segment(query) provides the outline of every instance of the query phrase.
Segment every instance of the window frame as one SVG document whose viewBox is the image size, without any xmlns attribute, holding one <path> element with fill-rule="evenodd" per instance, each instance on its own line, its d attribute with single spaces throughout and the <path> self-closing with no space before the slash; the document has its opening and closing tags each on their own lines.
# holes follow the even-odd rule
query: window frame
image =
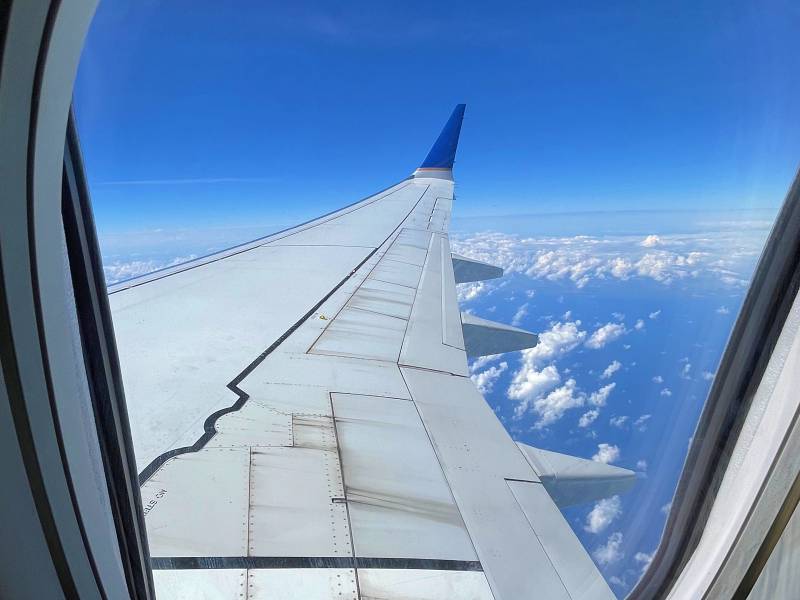
<svg viewBox="0 0 800 600">
<path fill-rule="evenodd" d="M 129 598 L 149 600 L 154 596 L 144 524 L 105 287 L 73 123 L 68 124 L 72 90 L 84 39 L 96 7 L 96 0 L 13 0 L 0 6 L 0 176 L 4 196 L 0 206 L 0 423 L 4 475 L 11 483 L 0 497 L 4 517 L 0 578 L 4 594 L 14 597 L 111 598 L 124 589 Z"/>
<path fill-rule="evenodd" d="M 13 591 L 59 589 L 65 597 L 107 597 L 98 561 L 77 500 L 65 438 L 73 434 L 62 430 L 58 415 L 68 401 L 55 383 L 58 370 L 64 376 L 76 335 L 69 322 L 58 322 L 54 305 L 71 304 L 85 364 L 85 383 L 90 392 L 102 462 L 115 529 L 107 533 L 116 540 L 130 598 L 153 599 L 153 582 L 118 359 L 103 273 L 75 124 L 69 113 L 72 89 L 84 39 L 96 6 L 96 0 L 8 0 L 0 9 L 0 174 L 5 198 L 0 207 L 0 416 L 12 435 L 0 435 L 5 470 L 26 485 L 14 486 L 0 501 L 8 514 L 21 514 L 13 529 L 30 542 L 25 553 L 4 546 L 0 574 L 37 567 L 36 577 L 17 577 Z M 667 596 L 698 543 L 750 405 L 800 285 L 800 175 L 794 181 L 764 249 L 696 429 L 661 540 L 651 564 L 628 598 L 636 599 Z M 57 242 L 65 230 L 72 291 L 55 283 L 54 274 L 64 269 L 63 247 Z M 747 574 L 750 580 L 766 559 L 760 552 Z"/>
</svg>

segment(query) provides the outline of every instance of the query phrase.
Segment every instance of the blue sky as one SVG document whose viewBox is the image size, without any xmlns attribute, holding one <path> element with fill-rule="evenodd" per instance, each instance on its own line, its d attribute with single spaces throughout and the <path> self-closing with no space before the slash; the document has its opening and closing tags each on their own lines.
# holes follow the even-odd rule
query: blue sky
<svg viewBox="0 0 800 600">
<path fill-rule="evenodd" d="M 759 253 L 800 159 L 799 78 L 796 44 L 800 36 L 800 6 L 787 2 L 584 3 L 509 2 L 491 6 L 484 3 L 216 3 L 103 0 L 88 38 L 75 91 L 75 107 L 108 281 L 123 279 L 251 239 L 355 201 L 407 176 L 421 161 L 456 103 L 468 103 L 456 166 L 457 194 L 453 224 L 455 250 L 506 267 L 504 280 L 460 289 L 463 307 L 483 317 L 522 325 L 548 340 L 530 354 L 514 353 L 473 365 L 476 382 L 515 438 L 549 449 L 609 461 L 640 472 L 637 488 L 614 502 L 571 508 L 566 516 L 619 595 L 630 589 L 656 546 L 690 438 Z"/>
<path fill-rule="evenodd" d="M 800 31 L 800 8 L 789 2 L 638 3 L 572 3 L 512 2 L 489 6 L 484 3 L 208 3 L 199 11 L 197 1 L 145 2 L 103 0 L 88 38 L 75 93 L 81 137 L 101 233 L 161 228 L 282 225 L 351 202 L 407 175 L 421 161 L 455 103 L 468 103 L 458 160 L 459 216 L 594 210 L 775 206 L 781 201 L 800 156 L 800 129 L 793 100 L 800 91 L 795 42 Z"/>
<path fill-rule="evenodd" d="M 538 217 L 517 217 L 515 231 L 459 232 L 452 237 L 457 252 L 502 265 L 507 272 L 503 279 L 459 286 L 462 308 L 484 318 L 513 323 L 539 334 L 539 343 L 534 349 L 471 361 L 472 377 L 514 438 L 537 447 L 605 462 L 637 471 L 638 481 L 629 493 L 567 509 L 566 518 L 616 592 L 622 597 L 638 579 L 658 544 L 694 429 L 771 222 L 764 210 L 748 214 L 740 212 L 725 220 L 717 213 L 677 213 L 681 219 L 661 218 L 654 222 L 646 213 L 594 215 L 594 227 L 588 230 L 584 216 L 560 216 L 558 231 Z"/>
</svg>

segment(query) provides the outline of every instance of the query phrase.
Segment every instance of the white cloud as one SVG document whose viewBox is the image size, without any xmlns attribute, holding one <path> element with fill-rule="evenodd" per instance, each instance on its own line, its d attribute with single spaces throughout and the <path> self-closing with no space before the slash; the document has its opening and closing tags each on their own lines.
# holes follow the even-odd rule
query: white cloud
<svg viewBox="0 0 800 600">
<path fill-rule="evenodd" d="M 671 397 L 672 395 L 672 391 L 668 388 L 663 388 L 660 393 L 661 396 L 666 397 Z"/>
<path fill-rule="evenodd" d="M 721 306 L 716 309 L 716 313 L 723 315 L 725 315 L 730 314 L 730 310 L 725 306 Z"/>
<path fill-rule="evenodd" d="M 526 302 L 519 307 L 514 315 L 512 319 L 512 325 L 519 326 L 528 313 L 528 303 Z"/>
<path fill-rule="evenodd" d="M 525 291 L 525 294 L 527 298 L 531 299 L 533 298 L 535 294 L 535 290 L 531 289 Z"/>
<path fill-rule="evenodd" d="M 663 383 L 664 380 L 662 376 L 658 375 L 657 375 L 652 378 L 653 383 L 659 383 L 657 384 Z"/>
<path fill-rule="evenodd" d="M 629 259 L 621 257 L 615 257 L 609 261 L 607 267 L 611 275 L 619 279 L 625 280 L 629 278 L 633 267 L 632 263 Z"/>
<path fill-rule="evenodd" d="M 494 354 L 492 355 L 488 355 L 476 358 L 469 364 L 470 373 L 474 374 L 485 366 L 492 362 L 493 362 L 502 356 L 501 354 Z"/>
<path fill-rule="evenodd" d="M 620 455 L 620 449 L 615 445 L 604 443 L 600 443 L 598 446 L 598 451 L 592 458 L 594 461 L 606 464 L 612 463 L 618 460 Z"/>
<path fill-rule="evenodd" d="M 670 512 L 672 505 L 672 501 L 671 501 L 661 506 L 660 510 L 661 512 L 666 515 Z"/>
<path fill-rule="evenodd" d="M 578 320 L 573 322 L 558 322 L 552 325 L 549 330 L 539 334 L 539 339 L 536 346 L 522 351 L 525 360 L 531 360 L 540 364 L 545 361 L 560 358 L 574 349 L 586 338 L 586 332 L 579 329 L 582 321 Z"/>
<path fill-rule="evenodd" d="M 581 416 L 578 423 L 579 427 L 585 428 L 590 426 L 599 416 L 599 409 L 595 408 L 588 411 Z"/>
<path fill-rule="evenodd" d="M 680 372 L 680 377 L 689 380 L 692 366 L 688 361 L 683 363 L 683 365 Z"/>
<path fill-rule="evenodd" d="M 589 403 L 595 406 L 601 407 L 606 405 L 607 400 L 613 390 L 616 386 L 616 383 L 613 382 L 602 387 L 598 390 L 592 393 L 589 398 Z"/>
<path fill-rule="evenodd" d="M 625 314 L 620 312 L 612 312 L 612 316 L 615 320 L 620 321 L 620 322 L 625 320 Z"/>
<path fill-rule="evenodd" d="M 643 319 L 637 319 L 636 324 L 635 322 L 634 328 L 635 330 L 640 331 L 644 329 L 645 328 L 645 324 Z"/>
<path fill-rule="evenodd" d="M 674 276 L 671 268 L 674 263 L 675 258 L 669 254 L 663 253 L 649 253 L 642 256 L 636 264 L 636 270 L 637 274 L 643 277 L 648 277 L 660 282 L 671 283 Z"/>
<path fill-rule="evenodd" d="M 648 463 L 645 459 L 641 459 L 637 461 L 636 465 L 636 469 L 642 472 L 646 472 L 648 467 Z"/>
<path fill-rule="evenodd" d="M 490 290 L 489 285 L 482 281 L 476 282 L 459 284 L 456 286 L 457 290 L 457 298 L 458 302 L 467 302 L 473 300 L 482 295 Z"/>
<path fill-rule="evenodd" d="M 596 534 L 603 531 L 615 520 L 621 516 L 622 512 L 621 501 L 619 495 L 615 495 L 609 498 L 602 499 L 595 503 L 593 508 L 587 515 L 584 530 Z"/>
<path fill-rule="evenodd" d="M 661 244 L 661 238 L 657 235 L 648 235 L 644 240 L 640 242 L 640 245 L 644 247 L 654 247 Z"/>
<path fill-rule="evenodd" d="M 642 432 L 646 431 L 647 427 L 647 423 L 652 416 L 651 414 L 643 414 L 636 419 L 633 423 L 633 427 L 639 431 Z"/>
<path fill-rule="evenodd" d="M 646 571 L 653 559 L 655 551 L 650 553 L 638 552 L 634 555 L 634 560 L 641 565 L 641 572 L 642 574 Z"/>
<path fill-rule="evenodd" d="M 550 365 L 538 371 L 534 366 L 522 369 L 516 373 L 507 393 L 508 398 L 519 400 L 519 404 L 515 408 L 515 418 L 520 419 L 530 410 L 535 400 L 558 384 L 561 380 L 559 372 L 554 365 Z"/>
<path fill-rule="evenodd" d="M 508 364 L 504 361 L 498 364 L 500 365 L 493 366 L 479 373 L 471 375 L 471 378 L 482 395 L 486 395 L 491 393 L 495 382 L 503 372 L 507 370 Z"/>
<path fill-rule="evenodd" d="M 649 313 L 649 319 L 654 320 L 658 318 L 662 312 L 661 309 L 656 310 L 656 311 Z"/>
<path fill-rule="evenodd" d="M 586 347 L 593 349 L 598 349 L 602 348 L 609 343 L 616 340 L 626 333 L 626 330 L 623 324 L 609 322 L 596 330 L 585 343 Z"/>
<path fill-rule="evenodd" d="M 568 379 L 563 386 L 557 388 L 548 394 L 546 397 L 537 399 L 533 403 L 533 410 L 540 416 L 539 420 L 535 423 L 534 427 L 539 429 L 553 423 L 561 418 L 566 411 L 572 408 L 578 407 L 584 405 L 584 398 L 582 394 L 576 392 L 576 381 L 573 379 Z"/>
<path fill-rule="evenodd" d="M 585 339 L 586 332 L 579 329 L 580 321 L 554 323 L 549 330 L 540 334 L 538 343 L 535 347 L 521 351 L 520 367 L 514 374 L 506 393 L 508 398 L 520 402 L 515 408 L 515 417 L 519 419 L 532 409 L 542 415 L 544 411 L 552 415 L 546 408 L 547 404 L 543 396 L 562 381 L 558 370 L 554 364 L 543 367 L 546 363 L 555 361 L 573 350 Z M 542 412 L 538 411 L 535 404 L 536 400 L 540 401 L 539 406 Z M 572 402 L 582 401 L 582 397 L 578 396 Z M 556 395 L 551 401 L 558 401 L 560 396 Z M 560 394 L 567 393 L 563 389 Z"/>
<path fill-rule="evenodd" d="M 563 247 L 556 250 L 541 250 L 533 257 L 530 265 L 524 272 L 529 276 L 535 278 L 545 278 L 551 280 L 556 280 L 568 278 L 579 288 L 584 287 L 592 278 L 597 269 L 603 265 L 603 260 L 599 258 L 585 255 L 577 255 L 564 251 Z"/>
<path fill-rule="evenodd" d="M 627 590 L 630 586 L 630 585 L 626 577 L 619 578 L 621 577 L 613 575 L 608 578 L 609 583 L 622 589 Z"/>
<path fill-rule="evenodd" d="M 623 428 L 629 419 L 629 417 L 625 415 L 618 416 L 612 417 L 609 421 L 609 425 L 619 428 Z"/>
<path fill-rule="evenodd" d="M 191 253 L 190 255 L 177 257 L 167 260 L 148 260 L 116 261 L 104 264 L 103 269 L 107 285 L 109 285 L 144 275 L 162 269 L 170 267 L 193 260 L 198 257 Z"/>
<path fill-rule="evenodd" d="M 603 372 L 600 377 L 600 379 L 607 379 L 614 375 L 622 366 L 622 363 L 614 359 Z"/>
<path fill-rule="evenodd" d="M 703 370 L 701 375 L 704 380 L 709 381 L 714 379 L 715 375 L 715 373 Z"/>
<path fill-rule="evenodd" d="M 625 556 L 621 548 L 623 540 L 623 536 L 621 532 L 616 532 L 611 534 L 607 540 L 606 544 L 598 547 L 593 551 L 592 555 L 599 565 L 604 566 L 615 563 Z"/>
</svg>

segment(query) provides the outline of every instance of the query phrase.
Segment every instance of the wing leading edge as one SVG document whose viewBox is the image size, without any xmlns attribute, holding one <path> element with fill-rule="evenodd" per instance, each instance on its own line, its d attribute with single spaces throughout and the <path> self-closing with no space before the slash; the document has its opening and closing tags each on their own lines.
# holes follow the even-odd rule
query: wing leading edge
<svg viewBox="0 0 800 600">
<path fill-rule="evenodd" d="M 611 592 L 553 501 L 578 502 L 623 489 L 633 474 L 619 469 L 607 473 L 573 459 L 515 444 L 468 377 L 467 354 L 517 349 L 537 343 L 533 333 L 462 318 L 456 298 L 456 281 L 499 276 L 497 269 L 451 254 L 448 231 L 453 199 L 452 169 L 465 108 L 459 104 L 421 167 L 408 179 L 354 205 L 303 226 L 112 291 L 111 299 L 142 482 L 142 494 L 158 597 L 179 598 L 200 589 L 209 597 L 238 597 L 245 589 L 248 598 L 387 598 L 613 598 Z"/>
</svg>

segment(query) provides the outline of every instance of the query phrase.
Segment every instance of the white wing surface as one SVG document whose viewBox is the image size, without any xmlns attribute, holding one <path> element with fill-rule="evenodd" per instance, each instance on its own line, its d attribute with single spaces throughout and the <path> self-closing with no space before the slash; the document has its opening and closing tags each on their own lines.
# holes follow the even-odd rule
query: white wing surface
<svg viewBox="0 0 800 600">
<path fill-rule="evenodd" d="M 534 334 L 460 315 L 455 283 L 500 275 L 499 269 L 451 255 L 447 231 L 453 203 L 452 167 L 464 110 L 459 104 L 423 165 L 410 178 L 334 214 L 221 253 L 112 287 L 110 295 L 137 458 L 154 575 L 160 600 L 175 598 L 322 599 L 612 599 L 611 592 L 554 503 L 571 504 L 622 491 L 632 483 L 633 473 L 515 444 L 468 377 L 467 354 L 521 349 L 537 343 Z"/>
</svg>

